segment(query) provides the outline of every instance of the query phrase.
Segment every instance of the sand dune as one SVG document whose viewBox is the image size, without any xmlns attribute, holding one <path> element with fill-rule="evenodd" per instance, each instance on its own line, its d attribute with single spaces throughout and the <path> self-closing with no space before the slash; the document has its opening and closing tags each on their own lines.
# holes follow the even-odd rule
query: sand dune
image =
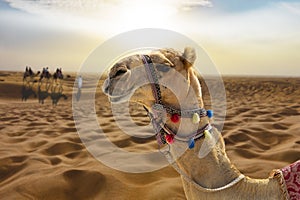
<svg viewBox="0 0 300 200">
<path fill-rule="evenodd" d="M 0 72 L 0 196 L 5 199 L 127 199 L 185 199 L 179 175 L 169 166 L 154 172 L 134 174 L 117 171 L 106 166 L 93 157 L 87 150 L 78 136 L 73 118 L 72 107 L 72 93 L 74 81 L 74 74 L 64 81 L 62 94 L 66 95 L 67 99 L 61 97 L 55 106 L 49 89 L 48 95 L 44 100 L 44 104 L 39 103 L 38 98 L 33 94 L 38 92 L 37 83 L 33 84 L 33 92 L 26 100 L 22 102 L 22 74 L 15 72 Z M 300 98 L 300 78 L 242 78 L 224 77 L 227 99 L 227 112 L 226 121 L 222 133 L 225 139 L 228 155 L 239 170 L 251 177 L 264 178 L 268 176 L 272 169 L 281 168 L 295 161 L 300 159 Z M 146 152 L 156 150 L 156 143 L 153 138 L 139 139 L 123 133 L 118 127 L 113 117 L 108 100 L 98 89 L 96 97 L 96 112 L 100 124 L 106 135 L 117 146 L 128 151 L 137 152 Z M 130 115 L 137 125 L 147 125 L 149 121 L 143 109 L 132 103 L 130 110 Z M 90 92 L 87 79 L 81 92 Z M 204 86 L 204 92 L 207 105 L 211 105 Z"/>
</svg>

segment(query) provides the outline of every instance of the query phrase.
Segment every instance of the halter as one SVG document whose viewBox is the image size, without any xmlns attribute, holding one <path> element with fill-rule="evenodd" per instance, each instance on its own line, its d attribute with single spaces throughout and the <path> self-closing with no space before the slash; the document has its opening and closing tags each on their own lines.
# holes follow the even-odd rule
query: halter
<svg viewBox="0 0 300 200">
<path fill-rule="evenodd" d="M 161 91 L 156 70 L 151 59 L 149 55 L 142 55 L 142 58 L 145 68 L 148 79 L 150 82 L 153 96 L 155 100 L 155 104 L 152 107 L 152 113 L 145 107 L 144 107 L 148 114 L 153 126 L 158 144 L 161 145 L 168 143 L 173 143 L 174 139 L 180 140 L 181 141 L 185 141 L 189 143 L 189 147 L 193 147 L 195 140 L 200 138 L 204 136 L 204 131 L 210 131 L 212 128 L 209 123 L 203 127 L 199 129 L 189 137 L 182 137 L 176 136 L 176 133 L 169 128 L 162 120 L 164 111 L 173 117 L 170 118 L 176 120 L 179 118 L 192 118 L 195 116 L 199 118 L 208 116 L 208 112 L 204 108 L 200 108 L 188 110 L 180 110 L 170 106 L 163 104 L 161 95 Z"/>
<path fill-rule="evenodd" d="M 204 108 L 200 108 L 191 110 L 179 110 L 170 106 L 164 105 L 162 101 L 161 92 L 156 71 L 151 60 L 150 56 L 146 55 L 142 55 L 143 62 L 146 70 L 147 75 L 151 85 L 152 91 L 155 101 L 155 103 L 152 107 L 152 114 L 145 106 L 144 109 L 146 110 L 151 121 L 155 132 L 157 141 L 160 146 L 167 143 L 170 144 L 172 143 L 174 139 L 185 142 L 187 142 L 190 149 L 194 147 L 194 141 L 203 137 L 207 131 L 210 132 L 212 131 L 212 126 L 208 123 L 188 137 L 180 137 L 175 134 L 162 120 L 162 115 L 164 111 L 172 116 L 177 115 L 181 117 L 192 118 L 190 117 L 196 114 L 199 117 L 206 117 L 204 116 L 212 117 L 212 111 L 208 110 L 207 112 Z M 229 188 L 235 185 L 245 178 L 245 177 L 242 173 L 236 178 L 226 185 L 218 188 L 206 188 L 200 185 L 193 180 L 183 171 L 180 168 L 176 162 L 174 162 L 171 154 L 169 150 L 164 154 L 169 162 L 172 163 L 173 168 L 181 175 L 184 180 L 191 184 L 199 190 L 205 192 L 216 192 L 224 190 Z M 169 139 L 172 138 L 172 140 Z"/>
</svg>

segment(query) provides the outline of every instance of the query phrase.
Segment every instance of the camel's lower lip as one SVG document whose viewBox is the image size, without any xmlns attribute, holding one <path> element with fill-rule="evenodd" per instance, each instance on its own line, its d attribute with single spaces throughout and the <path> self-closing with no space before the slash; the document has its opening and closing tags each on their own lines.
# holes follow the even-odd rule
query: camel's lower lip
<svg viewBox="0 0 300 200">
<path fill-rule="evenodd" d="M 130 98 L 133 94 L 135 90 L 135 88 L 134 87 L 130 88 L 125 94 L 110 94 L 109 92 L 105 91 L 104 92 L 109 98 L 110 102 L 113 103 L 123 103 L 127 101 L 129 101 Z"/>
<path fill-rule="evenodd" d="M 129 92 L 123 95 L 115 96 L 109 95 L 109 99 L 111 103 L 115 103 L 115 104 L 119 103 L 123 103 L 129 100 L 133 93 L 134 92 Z"/>
<path fill-rule="evenodd" d="M 122 103 L 126 101 L 121 97 L 109 97 L 110 102 L 113 103 Z"/>
</svg>

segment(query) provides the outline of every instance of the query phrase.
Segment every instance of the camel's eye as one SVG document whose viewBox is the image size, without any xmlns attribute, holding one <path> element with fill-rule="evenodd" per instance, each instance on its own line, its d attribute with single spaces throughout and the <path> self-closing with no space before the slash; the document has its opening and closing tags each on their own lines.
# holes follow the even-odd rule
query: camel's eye
<svg viewBox="0 0 300 200">
<path fill-rule="evenodd" d="M 163 72 L 167 72 L 172 68 L 169 66 L 160 64 L 156 66 L 157 70 Z"/>
<path fill-rule="evenodd" d="M 115 77 L 120 76 L 126 73 L 127 71 L 128 70 L 120 69 L 122 70 L 118 70 L 115 75 Z"/>
</svg>

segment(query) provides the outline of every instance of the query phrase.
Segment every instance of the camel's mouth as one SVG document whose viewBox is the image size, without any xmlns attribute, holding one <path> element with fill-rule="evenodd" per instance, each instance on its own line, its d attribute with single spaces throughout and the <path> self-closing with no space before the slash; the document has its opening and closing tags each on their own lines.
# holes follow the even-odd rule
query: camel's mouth
<svg viewBox="0 0 300 200">
<path fill-rule="evenodd" d="M 112 90 L 111 89 L 110 81 L 107 79 L 104 84 L 102 90 L 103 88 L 103 93 L 108 96 L 111 103 L 123 103 L 130 100 L 130 98 L 133 94 L 135 90 L 134 87 L 128 88 L 130 89 L 120 91 L 120 89 Z"/>
<path fill-rule="evenodd" d="M 133 95 L 134 91 L 129 91 L 128 93 L 120 95 L 112 95 L 106 94 L 109 98 L 110 102 L 115 104 L 119 103 L 123 103 L 129 101 L 131 96 Z"/>
</svg>

